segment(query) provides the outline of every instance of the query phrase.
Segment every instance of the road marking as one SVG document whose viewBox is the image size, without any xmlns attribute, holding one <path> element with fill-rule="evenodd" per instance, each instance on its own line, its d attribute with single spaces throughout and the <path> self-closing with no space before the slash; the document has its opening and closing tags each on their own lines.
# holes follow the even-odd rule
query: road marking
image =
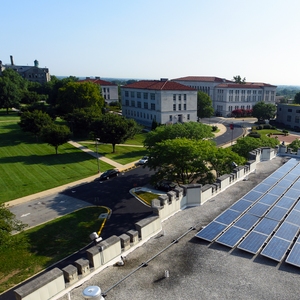
<svg viewBox="0 0 300 300">
<path fill-rule="evenodd" d="M 25 217 L 31 214 L 29 213 L 21 215 L 21 217 Z"/>
</svg>

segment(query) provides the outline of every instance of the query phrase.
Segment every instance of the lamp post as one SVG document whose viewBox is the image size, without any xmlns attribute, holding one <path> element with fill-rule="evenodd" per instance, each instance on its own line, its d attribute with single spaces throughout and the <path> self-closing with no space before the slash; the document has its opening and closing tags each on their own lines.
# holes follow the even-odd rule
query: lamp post
<svg viewBox="0 0 300 300">
<path fill-rule="evenodd" d="M 96 147 L 96 152 L 97 156 L 96 154 L 97 161 L 98 173 L 100 173 L 100 166 L 99 161 L 98 146 L 98 142 L 101 140 L 98 138 L 95 139 Z"/>
</svg>

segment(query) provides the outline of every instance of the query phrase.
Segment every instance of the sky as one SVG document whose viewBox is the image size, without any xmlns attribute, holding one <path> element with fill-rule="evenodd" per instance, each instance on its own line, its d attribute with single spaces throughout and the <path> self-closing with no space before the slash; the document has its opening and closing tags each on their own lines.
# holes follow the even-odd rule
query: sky
<svg viewBox="0 0 300 300">
<path fill-rule="evenodd" d="M 39 60 L 39 67 L 48 67 L 51 75 L 66 76 L 139 79 L 154 79 L 167 78 L 172 79 L 187 76 L 213 76 L 230 79 L 238 75 L 250 82 L 262 82 L 278 85 L 300 85 L 300 40 L 299 36 L 300 24 L 300 0 L 292 0 L 140 0 L 53 0 L 49 1 L 33 0 L 1 0 L 1 33 L 0 58 L 3 64 L 10 64 L 11 54 L 15 65 L 33 65 L 34 60 Z"/>
</svg>

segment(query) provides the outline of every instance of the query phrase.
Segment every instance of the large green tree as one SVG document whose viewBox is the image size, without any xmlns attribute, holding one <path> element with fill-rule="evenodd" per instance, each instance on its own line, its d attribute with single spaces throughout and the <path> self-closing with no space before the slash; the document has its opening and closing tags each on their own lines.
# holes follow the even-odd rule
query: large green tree
<svg viewBox="0 0 300 300">
<path fill-rule="evenodd" d="M 101 94 L 101 88 L 96 84 L 89 82 L 69 82 L 59 89 L 58 98 L 57 103 L 58 111 L 61 115 L 65 115 L 73 112 L 77 108 L 85 108 L 89 107 L 102 108 L 104 105 L 104 99 Z"/>
<path fill-rule="evenodd" d="M 70 128 L 65 125 L 61 125 L 53 124 L 51 126 L 47 126 L 43 127 L 42 132 L 42 137 L 44 141 L 55 148 L 55 152 L 57 155 L 58 151 L 58 147 L 63 144 L 67 142 L 70 138 L 71 134 Z"/>
<path fill-rule="evenodd" d="M 252 115 L 252 116 L 257 118 L 259 120 L 268 120 L 273 119 L 276 113 L 276 107 L 275 105 L 270 103 L 266 103 L 262 101 L 259 102 L 253 106 Z"/>
<path fill-rule="evenodd" d="M 296 94 L 294 98 L 294 103 L 296 104 L 300 104 L 300 92 L 296 93 Z"/>
<path fill-rule="evenodd" d="M 21 96 L 21 92 L 22 92 L 14 82 L 10 81 L 10 79 L 6 77 L 2 76 L 1 78 L 0 76 L 0 108 L 2 108 L 6 109 L 7 114 L 9 113 L 9 109 L 14 108 L 19 108 L 20 104 Z"/>
<path fill-rule="evenodd" d="M 237 76 L 233 76 L 233 81 L 236 83 L 241 84 L 245 84 L 246 83 L 246 79 L 244 76 L 243 80 L 240 75 L 235 75 Z"/>
<path fill-rule="evenodd" d="M 132 138 L 136 133 L 140 131 L 140 127 L 137 124 L 133 119 L 127 119 L 123 117 L 112 113 L 108 113 L 103 115 L 100 119 L 94 121 L 91 127 L 94 138 L 99 138 L 102 143 L 108 143 L 112 144 L 112 152 L 115 153 L 115 145 L 118 144 L 124 143 L 128 138 Z"/>
<path fill-rule="evenodd" d="M 145 139 L 144 143 L 145 147 L 150 148 L 154 146 L 159 142 L 169 139 L 183 138 L 199 140 L 210 138 L 214 137 L 211 126 L 205 124 L 194 122 L 188 122 L 184 123 L 178 123 L 170 125 L 158 126 L 152 131 L 148 133 Z"/>
<path fill-rule="evenodd" d="M 8 246 L 11 239 L 11 235 L 13 231 L 20 231 L 22 230 L 27 226 L 21 222 L 22 221 L 17 220 L 14 214 L 2 203 L 1 205 L 0 203 L 0 246 Z"/>
<path fill-rule="evenodd" d="M 24 132 L 29 132 L 35 135 L 37 139 L 41 136 L 43 127 L 47 126 L 52 125 L 53 122 L 50 116 L 47 113 L 37 110 L 32 111 L 34 112 L 26 111 L 21 114 L 20 122 L 18 124 Z"/>
<path fill-rule="evenodd" d="M 208 118 L 212 116 L 214 112 L 213 106 L 212 105 L 212 101 L 210 97 L 205 93 L 201 91 L 198 91 L 197 96 L 197 114 L 198 118 Z"/>
<path fill-rule="evenodd" d="M 300 141 L 297 137 L 297 139 L 291 142 L 288 146 L 288 148 L 290 148 L 293 150 L 291 151 L 297 152 L 300 147 Z"/>
</svg>

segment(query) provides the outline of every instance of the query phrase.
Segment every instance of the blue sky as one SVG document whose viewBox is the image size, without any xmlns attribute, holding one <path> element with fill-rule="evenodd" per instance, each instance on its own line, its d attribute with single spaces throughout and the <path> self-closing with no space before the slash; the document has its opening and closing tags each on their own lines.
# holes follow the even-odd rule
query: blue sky
<svg viewBox="0 0 300 300">
<path fill-rule="evenodd" d="M 9 64 L 11 54 L 16 65 L 33 65 L 33 61 L 37 58 L 41 67 L 48 67 L 51 74 L 58 76 L 93 76 L 123 78 L 140 78 L 147 79 L 174 78 L 186 76 L 214 76 L 231 79 L 237 74 L 249 81 L 264 82 L 274 84 L 300 85 L 300 41 L 299 37 L 300 23 L 299 13 L 300 9 L 300 0 L 184 0 L 57 0 L 46 1 L 34 0 L 10 0 L 1 2 L 1 36 L 0 59 L 5 64 Z"/>
</svg>

